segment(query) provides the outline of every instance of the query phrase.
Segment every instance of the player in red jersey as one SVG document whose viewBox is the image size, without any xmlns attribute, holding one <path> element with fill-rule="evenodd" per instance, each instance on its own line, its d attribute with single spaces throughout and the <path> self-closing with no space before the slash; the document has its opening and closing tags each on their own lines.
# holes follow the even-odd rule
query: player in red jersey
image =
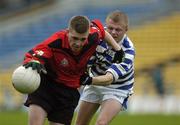
<svg viewBox="0 0 180 125">
<path fill-rule="evenodd" d="M 73 115 L 74 110 L 78 104 L 79 96 L 78 87 L 80 87 L 80 78 L 84 73 L 86 69 L 87 62 L 94 52 L 101 39 L 103 39 L 113 46 L 113 48 L 117 51 L 121 49 L 120 47 L 109 34 L 104 29 L 100 21 L 96 20 L 90 22 L 88 18 L 84 16 L 75 16 L 70 19 L 68 29 L 62 30 L 57 32 L 47 39 L 41 43 L 36 46 L 28 52 L 26 53 L 25 58 L 23 64 L 26 68 L 30 67 L 40 73 L 41 77 L 41 83 L 39 88 L 34 92 L 28 95 L 25 105 L 29 107 L 29 125 L 43 125 L 46 117 L 48 118 L 50 125 L 70 125 Z"/>
</svg>

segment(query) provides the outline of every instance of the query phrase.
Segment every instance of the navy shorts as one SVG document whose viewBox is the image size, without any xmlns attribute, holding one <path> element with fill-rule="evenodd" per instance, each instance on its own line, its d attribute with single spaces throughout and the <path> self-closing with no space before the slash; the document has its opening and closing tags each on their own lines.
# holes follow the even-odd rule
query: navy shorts
<svg viewBox="0 0 180 125">
<path fill-rule="evenodd" d="M 47 116 L 48 120 L 53 122 L 60 123 L 67 125 L 70 125 L 72 120 L 73 114 L 75 109 L 78 104 L 79 99 L 80 95 L 77 89 L 68 87 L 62 84 L 54 82 L 52 82 L 44 77 L 42 77 L 40 87 L 33 93 L 28 95 L 28 97 L 24 105 L 28 107 L 29 105 L 34 104 L 41 106 L 47 113 Z"/>
</svg>

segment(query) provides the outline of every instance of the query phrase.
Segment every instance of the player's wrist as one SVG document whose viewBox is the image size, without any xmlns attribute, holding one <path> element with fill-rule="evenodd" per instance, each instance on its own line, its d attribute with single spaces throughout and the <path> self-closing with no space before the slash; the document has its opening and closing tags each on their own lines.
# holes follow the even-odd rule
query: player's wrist
<svg viewBox="0 0 180 125">
<path fill-rule="evenodd" d="M 91 77 L 87 74 L 83 74 L 80 79 L 80 84 L 83 85 L 91 85 L 92 83 L 93 78 Z"/>
</svg>

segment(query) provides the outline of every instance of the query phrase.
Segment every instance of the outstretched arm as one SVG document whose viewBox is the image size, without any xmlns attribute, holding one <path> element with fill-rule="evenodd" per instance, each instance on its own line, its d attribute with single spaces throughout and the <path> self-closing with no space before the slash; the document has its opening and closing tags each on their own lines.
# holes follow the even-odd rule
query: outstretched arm
<svg viewBox="0 0 180 125">
<path fill-rule="evenodd" d="M 121 47 L 120 46 L 114 39 L 106 30 L 105 33 L 105 39 L 104 37 L 105 41 L 107 41 L 108 44 L 112 46 L 112 48 L 116 50 L 117 51 L 121 50 Z"/>
<path fill-rule="evenodd" d="M 109 72 L 108 71 L 105 75 L 95 76 L 97 77 L 92 77 L 92 85 L 102 85 L 100 86 L 105 85 L 110 85 L 113 81 L 114 80 L 113 75 Z"/>
<path fill-rule="evenodd" d="M 80 81 L 81 85 L 102 85 L 100 86 L 110 85 L 114 80 L 113 75 L 109 72 L 108 72 L 104 75 L 96 76 L 92 77 L 88 75 L 90 74 L 85 74 L 81 77 Z"/>
</svg>

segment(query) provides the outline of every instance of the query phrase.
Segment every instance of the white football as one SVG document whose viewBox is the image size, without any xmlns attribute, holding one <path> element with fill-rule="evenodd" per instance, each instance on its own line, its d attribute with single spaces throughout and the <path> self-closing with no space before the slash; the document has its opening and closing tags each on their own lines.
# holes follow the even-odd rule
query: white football
<svg viewBox="0 0 180 125">
<path fill-rule="evenodd" d="M 32 68 L 31 67 L 27 68 L 23 67 L 24 66 L 19 66 L 19 67 L 15 69 L 12 75 L 12 83 L 15 89 L 21 93 L 26 94 L 28 94 L 34 92 L 39 87 L 40 83 L 40 76 L 37 72 L 36 70 L 32 70 Z"/>
</svg>

